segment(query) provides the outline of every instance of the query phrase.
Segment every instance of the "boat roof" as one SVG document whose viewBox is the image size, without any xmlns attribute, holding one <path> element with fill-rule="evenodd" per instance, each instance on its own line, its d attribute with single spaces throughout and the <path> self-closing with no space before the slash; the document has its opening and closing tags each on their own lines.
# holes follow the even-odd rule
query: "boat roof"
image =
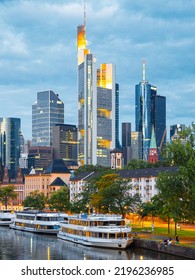
<svg viewBox="0 0 195 280">
<path fill-rule="evenodd" d="M 114 221 L 121 220 L 119 221 L 123 220 L 123 219 L 121 215 L 112 215 L 96 214 L 90 214 L 92 215 L 84 214 L 76 214 L 78 215 L 74 215 L 67 217 L 70 219 L 85 220 L 90 221 L 88 220 L 93 221 Z"/>
<path fill-rule="evenodd" d="M 68 216 L 68 214 L 60 212 L 46 212 L 35 210 L 31 210 L 29 211 L 17 211 L 17 214 L 26 215 L 32 215 L 47 216 Z"/>
</svg>

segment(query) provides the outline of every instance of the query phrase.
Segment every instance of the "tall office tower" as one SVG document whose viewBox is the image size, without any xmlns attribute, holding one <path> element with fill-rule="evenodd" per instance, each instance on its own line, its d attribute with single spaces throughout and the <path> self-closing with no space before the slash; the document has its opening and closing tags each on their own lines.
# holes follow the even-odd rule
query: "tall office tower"
<svg viewBox="0 0 195 280">
<path fill-rule="evenodd" d="M 21 124 L 21 120 L 18 118 L 0 118 L 0 156 L 2 159 L 2 164 L 8 168 L 9 170 L 16 171 L 19 165 L 20 151 L 20 144 Z"/>
<path fill-rule="evenodd" d="M 163 147 L 165 147 L 166 141 L 166 97 L 158 95 L 156 91 L 154 91 L 153 93 L 152 91 L 151 102 L 151 119 L 152 125 L 154 128 L 155 135 L 156 139 L 156 143 L 158 152 L 158 156 L 160 157 L 160 153 Z"/>
<path fill-rule="evenodd" d="M 122 123 L 122 147 L 124 162 L 124 166 L 126 166 L 131 159 L 131 123 Z"/>
<path fill-rule="evenodd" d="M 148 83 L 145 76 L 145 62 L 143 62 L 142 69 L 143 74 L 142 81 L 135 86 L 135 125 L 136 131 L 142 132 L 142 159 L 147 161 L 149 153 L 150 142 L 152 129 L 153 125 L 156 136 L 156 140 L 158 148 L 160 147 L 161 141 L 166 142 L 166 138 L 163 139 L 163 136 L 166 129 L 166 98 L 157 94 L 157 88 Z"/>
<path fill-rule="evenodd" d="M 47 91 L 38 92 L 37 95 L 37 100 L 33 106 L 32 104 L 32 146 L 46 146 L 51 147 L 52 143 L 52 127 L 57 123 L 64 123 L 64 103 L 60 100 L 59 96 L 52 91 L 51 90 L 47 90 Z"/>
<path fill-rule="evenodd" d="M 131 132 L 131 148 L 132 154 L 131 159 L 135 159 L 140 160 L 142 159 L 142 153 L 143 155 L 142 148 L 143 150 L 142 143 L 142 133 L 140 132 L 134 131 L 136 132 Z"/>
<path fill-rule="evenodd" d="M 76 125 L 64 124 L 55 124 L 53 127 L 53 135 L 55 135 L 55 137 L 53 137 L 53 145 L 52 143 L 53 151 L 53 158 L 56 159 L 63 159 L 65 163 L 76 162 L 77 162 L 77 129 Z"/>
<path fill-rule="evenodd" d="M 101 64 L 99 69 L 96 68 L 96 58 L 86 47 L 86 28 L 85 23 L 77 28 L 77 40 L 78 62 L 78 104 L 79 102 L 78 111 L 78 160 L 81 165 L 86 164 L 110 166 L 110 151 L 115 148 L 116 136 L 115 126 L 116 124 L 116 103 L 115 105 L 116 99 L 115 68 L 113 64 Z"/>
<path fill-rule="evenodd" d="M 115 95 L 116 93 L 115 98 L 116 98 L 115 103 L 116 108 L 115 109 L 115 123 L 116 121 L 115 128 L 115 132 L 116 138 L 115 136 L 116 140 L 115 139 L 116 143 L 116 148 L 120 149 L 121 147 L 119 137 L 119 85 L 120 84 L 116 83 L 116 91 Z"/>
<path fill-rule="evenodd" d="M 185 125 L 183 124 L 174 124 L 176 125 L 171 125 L 170 128 L 170 139 L 171 141 L 177 139 L 178 139 L 179 134 L 184 128 L 185 130 Z"/>
<path fill-rule="evenodd" d="M 115 66 L 112 64 L 101 64 L 100 68 L 97 72 L 97 164 L 104 166 L 110 166 L 111 163 L 110 152 L 115 148 L 116 144 L 116 97 L 115 70 Z"/>
</svg>

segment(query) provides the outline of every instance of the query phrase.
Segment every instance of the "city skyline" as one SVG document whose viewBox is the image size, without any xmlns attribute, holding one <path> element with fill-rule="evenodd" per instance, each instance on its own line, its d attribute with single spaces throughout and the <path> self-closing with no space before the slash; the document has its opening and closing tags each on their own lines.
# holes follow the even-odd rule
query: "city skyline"
<svg viewBox="0 0 195 280">
<path fill-rule="evenodd" d="M 112 63 L 116 65 L 116 80 L 120 88 L 119 98 L 120 130 L 122 122 L 132 122 L 132 131 L 135 130 L 135 86 L 142 78 L 142 60 L 146 59 L 146 78 L 148 82 L 157 87 L 158 94 L 167 97 L 167 126 L 179 123 L 190 125 L 195 116 L 195 74 L 192 69 L 195 62 L 193 51 L 195 43 L 195 36 L 193 32 L 195 21 L 193 14 L 195 6 L 195 1 L 188 1 L 188 6 L 182 1 L 168 0 L 165 5 L 154 0 L 145 1 L 141 0 L 137 3 L 131 3 L 125 0 L 121 1 L 117 0 L 86 1 L 86 22 L 88 46 L 93 52 L 97 58 L 97 64 L 106 63 Z M 72 1 L 66 0 L 59 0 L 54 3 L 50 0 L 31 0 L 25 1 L 17 0 L 7 1 L 0 1 L 0 39 L 1 43 L 0 56 L 0 94 L 1 98 L 0 117 L 20 118 L 22 130 L 25 139 L 32 139 L 32 116 L 31 107 L 35 100 L 37 92 L 45 90 L 52 90 L 59 95 L 64 104 L 65 123 L 78 125 L 76 105 L 78 101 L 77 90 L 77 52 L 76 48 L 77 26 L 83 23 L 84 15 L 83 0 Z"/>
</svg>

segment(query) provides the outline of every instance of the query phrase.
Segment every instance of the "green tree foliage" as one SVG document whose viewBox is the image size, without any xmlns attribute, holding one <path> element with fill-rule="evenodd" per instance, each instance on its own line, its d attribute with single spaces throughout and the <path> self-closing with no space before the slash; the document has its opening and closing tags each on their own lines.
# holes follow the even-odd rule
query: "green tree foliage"
<svg viewBox="0 0 195 280">
<path fill-rule="evenodd" d="M 112 173 L 108 174 L 101 175 L 94 179 L 89 182 L 86 186 L 82 193 L 77 196 L 75 201 L 72 206 L 72 210 L 77 213 L 81 211 L 84 212 L 90 212 L 94 211 L 100 213 L 109 213 L 107 212 L 115 213 L 119 213 L 123 215 L 131 211 L 135 211 L 135 210 L 140 202 L 140 197 L 136 195 L 136 196 L 132 197 L 129 193 L 130 188 L 131 188 L 130 184 L 126 181 L 120 178 L 117 174 Z"/>
<path fill-rule="evenodd" d="M 155 199 L 154 201 L 143 203 L 141 203 L 139 210 L 137 212 L 141 217 L 143 219 L 145 217 L 151 216 L 152 218 L 153 224 L 154 222 L 154 217 L 157 217 L 159 212 L 158 213 L 159 207 L 159 206 L 156 202 L 155 204 Z"/>
<path fill-rule="evenodd" d="M 122 215 L 124 217 L 126 213 L 132 212 L 136 212 L 141 202 L 140 197 L 137 193 L 133 196 L 130 195 L 130 192 L 131 186 L 127 180 L 124 180 L 120 178 L 117 178 L 110 184 L 105 188 L 100 191 L 102 197 L 101 204 L 103 205 L 103 209 L 105 208 L 109 211 L 113 213 L 118 213 Z"/>
<path fill-rule="evenodd" d="M 41 193 L 37 190 L 36 190 L 32 192 L 31 191 L 30 195 L 25 198 L 23 202 L 23 206 L 25 207 L 29 207 L 34 209 L 43 210 L 45 208 L 46 200 L 46 199 L 43 193 Z"/>
<path fill-rule="evenodd" d="M 154 167 L 154 165 L 148 162 L 143 160 L 138 160 L 134 159 L 130 161 L 125 168 L 125 169 L 132 170 L 141 169 Z"/>
<path fill-rule="evenodd" d="M 98 165 L 84 165 L 80 166 L 76 171 L 75 169 L 75 174 L 77 174 L 87 172 L 105 172 L 106 170 L 110 170 L 110 168 L 108 167 L 106 167 Z"/>
<path fill-rule="evenodd" d="M 180 221 L 185 219 L 191 221 L 195 221 L 195 148 L 195 125 L 194 124 L 182 131 L 178 139 L 173 141 L 167 145 L 164 151 L 164 157 L 173 165 L 178 166 L 178 171 L 172 174 L 168 173 L 161 173 L 158 177 L 157 186 L 159 193 L 158 197 L 161 202 L 163 206 L 161 213 L 161 215 L 167 215 L 168 219 L 172 218 L 175 222 Z"/>
<path fill-rule="evenodd" d="M 7 210 L 8 204 L 9 202 L 17 198 L 17 193 L 15 191 L 15 187 L 12 185 L 8 185 L 10 186 L 7 186 L 0 188 L 0 200 L 4 205 Z"/>
<path fill-rule="evenodd" d="M 62 187 L 58 190 L 52 193 L 49 199 L 48 200 L 49 207 L 51 210 L 55 210 L 63 212 L 68 212 L 70 209 L 70 197 L 69 188 L 67 186 L 63 186 L 65 187 Z"/>
</svg>

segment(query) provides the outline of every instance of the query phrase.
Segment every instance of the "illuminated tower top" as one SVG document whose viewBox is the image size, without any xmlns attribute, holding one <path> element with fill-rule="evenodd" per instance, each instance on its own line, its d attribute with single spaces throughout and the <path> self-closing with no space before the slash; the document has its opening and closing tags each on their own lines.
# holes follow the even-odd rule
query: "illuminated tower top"
<svg viewBox="0 0 195 280">
<path fill-rule="evenodd" d="M 84 62 L 84 58 L 86 54 L 90 53 L 90 52 L 87 48 L 86 31 L 86 4 L 85 0 L 84 1 L 84 22 L 83 24 L 78 26 L 77 31 L 77 42 L 78 60 L 78 65 L 79 65 Z"/>
</svg>

